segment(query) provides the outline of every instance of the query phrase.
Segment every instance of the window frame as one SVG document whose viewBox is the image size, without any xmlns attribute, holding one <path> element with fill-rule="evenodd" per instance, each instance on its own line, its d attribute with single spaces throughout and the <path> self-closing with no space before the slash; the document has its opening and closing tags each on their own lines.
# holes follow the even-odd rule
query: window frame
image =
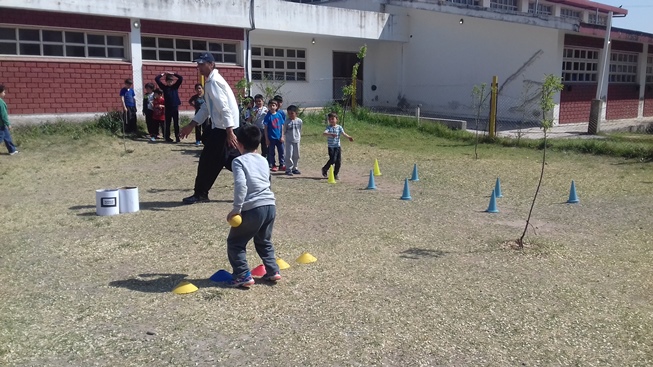
<svg viewBox="0 0 653 367">
<path fill-rule="evenodd" d="M 68 28 L 19 26 L 15 25 L 0 24 L 0 28 L 7 29 L 12 29 L 14 32 L 14 39 L 0 39 L 0 44 L 15 46 L 15 53 L 0 53 L 0 56 L 19 57 L 68 58 L 108 60 L 116 60 L 125 61 L 129 59 L 128 54 L 129 47 L 126 46 L 127 38 L 127 34 L 116 32 L 100 32 Z M 34 39 L 21 39 L 21 31 L 28 32 L 38 32 L 38 40 Z M 68 40 L 68 35 L 81 35 L 84 41 L 78 41 Z M 103 38 L 103 43 L 89 43 L 90 37 L 99 37 Z M 109 44 L 110 38 L 118 38 L 122 41 L 120 45 Z M 103 49 L 104 56 L 92 55 L 90 50 L 98 50 Z M 32 51 L 37 49 L 33 47 L 38 45 L 38 53 L 34 52 L 25 52 L 26 46 L 32 46 Z M 78 50 L 83 47 L 83 56 L 79 54 L 70 55 L 74 50 Z M 120 56 L 116 57 L 111 57 L 112 50 L 119 50 Z M 46 39 L 55 34 L 59 34 L 59 40 Z M 55 50 L 59 49 L 61 52 L 49 52 L 48 49 Z"/>
<path fill-rule="evenodd" d="M 653 83 L 653 54 L 648 53 L 650 54 L 647 54 L 646 76 L 646 83 L 649 84 Z"/>
<path fill-rule="evenodd" d="M 609 82 L 616 84 L 636 84 L 638 80 L 637 76 L 639 56 L 638 53 L 619 51 L 611 51 L 609 71 Z"/>
<path fill-rule="evenodd" d="M 490 8 L 500 10 L 513 12 L 517 12 L 519 11 L 518 2 L 517 0 L 490 0 Z"/>
<path fill-rule="evenodd" d="M 202 53 L 208 52 L 212 54 L 216 60 L 216 64 L 231 65 L 240 65 L 241 54 L 239 51 L 241 42 L 230 40 L 204 38 L 184 37 L 145 33 L 141 35 L 141 56 L 143 61 L 148 62 L 170 62 L 191 63 Z M 161 58 L 161 52 L 171 52 L 173 59 Z M 145 46 L 144 39 L 154 39 L 154 46 Z M 160 40 L 172 40 L 172 46 L 160 45 Z M 179 55 L 188 52 L 191 59 L 186 59 L 180 60 Z M 157 58 L 146 57 L 146 52 L 154 52 Z M 225 51 L 225 46 L 233 46 L 233 51 Z M 196 47 L 196 43 L 204 43 L 204 48 Z M 212 45 L 219 46 L 219 50 L 211 49 Z M 188 42 L 188 48 L 178 44 Z M 224 61 L 226 56 L 230 56 L 230 61 Z"/>
<path fill-rule="evenodd" d="M 537 11 L 535 11 L 535 2 L 529 2 L 528 7 L 528 14 L 545 15 L 549 16 L 553 15 L 553 7 L 554 6 L 545 4 L 539 3 L 537 3 Z"/>
<path fill-rule="evenodd" d="M 258 45 L 251 46 L 252 72 L 252 80 L 261 81 L 266 80 L 282 82 L 308 82 L 308 49 L 302 48 Z M 271 55 L 265 55 L 268 49 L 273 51 Z M 294 56 L 288 56 L 290 50 L 296 55 Z M 283 56 L 278 55 L 278 51 L 283 51 Z M 289 67 L 289 63 L 295 63 L 294 67 Z M 283 67 L 279 67 L 279 62 L 283 62 Z M 303 63 L 303 68 L 299 68 L 299 63 Z M 283 74 L 283 79 L 278 78 L 280 74 Z M 303 57 L 298 56 L 303 51 Z M 266 66 L 269 61 L 270 66 Z M 294 76 L 289 78 L 290 74 Z M 299 76 L 303 73 L 303 77 Z"/>
<path fill-rule="evenodd" d="M 594 83 L 598 82 L 598 74 L 600 51 L 599 49 L 587 48 L 572 46 L 564 46 L 563 51 L 562 78 L 562 83 Z"/>
</svg>

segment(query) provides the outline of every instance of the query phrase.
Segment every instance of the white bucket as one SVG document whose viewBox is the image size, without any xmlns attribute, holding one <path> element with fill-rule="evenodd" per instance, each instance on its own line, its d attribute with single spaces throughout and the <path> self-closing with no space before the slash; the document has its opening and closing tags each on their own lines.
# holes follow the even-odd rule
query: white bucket
<svg viewBox="0 0 653 367">
<path fill-rule="evenodd" d="M 116 189 L 102 189 L 100 190 L 96 190 L 96 214 L 100 216 L 108 216 L 115 215 L 119 214 L 119 191 Z"/>
<path fill-rule="evenodd" d="M 122 187 L 118 189 L 119 191 L 119 213 L 131 213 L 139 211 L 139 202 L 138 187 Z"/>
</svg>

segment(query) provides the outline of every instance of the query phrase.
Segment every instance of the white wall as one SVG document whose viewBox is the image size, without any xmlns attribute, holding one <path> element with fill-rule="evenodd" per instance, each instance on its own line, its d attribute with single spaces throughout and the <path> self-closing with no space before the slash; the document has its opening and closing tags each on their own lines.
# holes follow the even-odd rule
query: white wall
<svg viewBox="0 0 653 367">
<path fill-rule="evenodd" d="M 517 73 L 517 77 L 511 84 L 506 85 L 502 93 L 504 97 L 499 103 L 506 103 L 512 99 L 519 100 L 525 80 L 541 82 L 546 74 L 560 75 L 561 71 L 563 37 L 562 32 L 551 28 L 537 27 L 523 25 L 435 12 L 411 10 L 409 14 L 411 21 L 411 39 L 404 47 L 403 66 L 405 82 L 402 91 L 411 105 L 422 104 L 425 110 L 454 115 L 471 115 L 471 95 L 473 86 L 483 83 L 490 85 L 493 75 L 498 75 L 500 84 L 504 84 L 509 77 Z M 521 72 L 517 72 L 528 60 L 541 50 L 541 54 L 531 65 Z M 464 24 L 458 23 L 462 17 Z"/>
<path fill-rule="evenodd" d="M 292 33 L 261 31 L 256 30 L 250 33 L 252 46 L 261 46 L 303 48 L 307 51 L 307 82 L 297 81 L 288 81 L 282 86 L 281 93 L 284 98 L 284 107 L 293 104 L 299 104 L 303 107 L 321 107 L 333 100 L 333 51 L 357 53 L 362 45 L 367 44 L 368 48 L 367 56 L 364 61 L 363 72 L 363 92 L 364 104 L 369 105 L 374 98 L 376 101 L 395 100 L 399 81 L 398 77 L 400 69 L 397 54 L 401 47 L 399 43 L 330 37 L 308 36 Z M 262 82 L 254 81 L 252 94 L 260 93 Z M 372 85 L 378 86 L 376 91 L 371 90 Z M 313 37 L 317 43 L 312 44 Z"/>
</svg>

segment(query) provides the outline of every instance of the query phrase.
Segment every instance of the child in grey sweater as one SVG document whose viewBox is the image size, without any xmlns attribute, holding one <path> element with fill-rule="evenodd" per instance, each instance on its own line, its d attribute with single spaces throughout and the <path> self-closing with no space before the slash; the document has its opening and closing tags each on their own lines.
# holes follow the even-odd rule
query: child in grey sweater
<svg viewBox="0 0 653 367">
<path fill-rule="evenodd" d="M 270 188 L 270 173 L 267 160 L 256 152 L 261 140 L 261 134 L 259 128 L 253 125 L 247 125 L 237 129 L 238 149 L 241 155 L 234 159 L 231 167 L 234 178 L 234 197 L 233 208 L 227 217 L 228 222 L 234 215 L 241 215 L 242 223 L 237 227 L 231 227 L 227 240 L 227 250 L 230 263 L 233 269 L 231 286 L 249 287 L 255 283 L 251 275 L 246 258 L 246 245 L 252 238 L 256 249 L 267 271 L 262 280 L 275 282 L 281 279 L 271 238 L 274 223 L 276 215 L 275 197 Z"/>
</svg>

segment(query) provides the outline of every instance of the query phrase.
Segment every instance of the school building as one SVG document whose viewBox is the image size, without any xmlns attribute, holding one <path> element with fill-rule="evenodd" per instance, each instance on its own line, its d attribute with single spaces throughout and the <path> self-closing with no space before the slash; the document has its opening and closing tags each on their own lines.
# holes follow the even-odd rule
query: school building
<svg viewBox="0 0 653 367">
<path fill-rule="evenodd" d="M 192 59 L 201 52 L 213 52 L 220 71 L 233 86 L 244 77 L 254 83 L 252 94 L 273 83 L 288 102 L 306 107 L 321 106 L 342 97 L 342 86 L 350 82 L 351 68 L 363 43 L 369 48 L 358 75 L 358 97 L 362 104 L 373 108 L 421 107 L 423 111 L 444 116 L 473 117 L 471 94 L 473 86 L 491 82 L 493 76 L 499 76 L 500 115 L 510 120 L 538 115 L 535 90 L 546 74 L 561 75 L 565 88 L 556 98 L 555 116 L 558 123 L 588 122 L 592 99 L 604 99 L 601 117 L 607 120 L 639 120 L 653 117 L 653 35 L 612 26 L 608 42 L 605 34 L 610 17 L 627 16 L 627 10 L 587 0 L 232 0 L 156 0 L 99 2 L 87 0 L 1 0 L 0 7 L 0 82 L 7 86 L 7 100 L 13 120 L 30 122 L 88 118 L 120 107 L 118 92 L 125 78 L 133 78 L 138 97 L 144 84 L 163 71 L 175 71 L 185 77 L 180 93 L 183 102 L 192 96 L 194 83 L 201 81 Z M 181 109 L 192 110 L 186 103 Z"/>
</svg>

